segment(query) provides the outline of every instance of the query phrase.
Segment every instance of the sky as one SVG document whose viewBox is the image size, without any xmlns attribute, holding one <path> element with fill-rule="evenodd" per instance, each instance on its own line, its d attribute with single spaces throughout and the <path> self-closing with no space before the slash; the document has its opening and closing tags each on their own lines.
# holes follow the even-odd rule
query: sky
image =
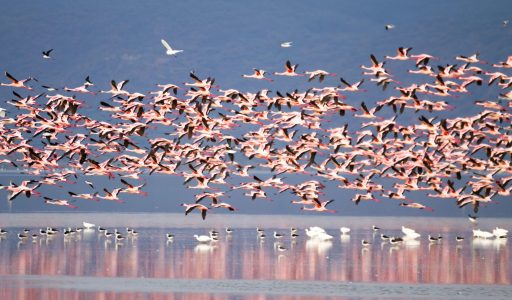
<svg viewBox="0 0 512 300">
<path fill-rule="evenodd" d="M 80 86 L 86 76 L 90 76 L 97 89 L 108 89 L 109 80 L 130 80 L 127 90 L 145 93 L 154 90 L 157 83 L 182 83 L 189 80 L 188 73 L 193 71 L 202 77 L 212 76 L 222 89 L 234 88 L 252 93 L 264 88 L 283 91 L 304 90 L 313 86 L 333 86 L 338 84 L 336 77 L 321 84 L 308 82 L 302 78 L 277 78 L 273 84 L 245 79 L 240 74 L 250 74 L 253 67 L 271 71 L 281 71 L 286 60 L 299 64 L 299 71 L 325 69 L 352 82 L 362 79 L 360 65 L 369 65 L 369 55 L 373 53 L 379 58 L 394 54 L 398 47 L 412 47 L 415 54 L 428 53 L 440 58 L 439 64 L 454 63 L 454 57 L 479 52 L 481 59 L 493 62 L 502 61 L 511 54 L 512 26 L 502 26 L 502 22 L 511 18 L 512 5 L 510 1 L 218 1 L 62 1 L 49 2 L 33 1 L 11 1 L 4 3 L 0 15 L 0 69 L 20 78 L 31 76 L 38 78 L 40 83 L 61 88 Z M 148 198 L 127 197 L 126 203 L 85 203 L 79 207 L 83 211 L 182 211 L 177 203 L 190 202 L 191 194 L 176 177 L 150 176 L 147 184 Z M 396 203 L 365 203 L 355 207 L 344 190 L 328 190 L 330 198 L 336 199 L 334 207 L 340 215 L 402 214 L 422 216 L 425 212 L 413 210 L 397 210 Z M 242 197 L 234 203 L 245 213 L 305 213 L 289 204 L 290 196 L 281 195 L 271 196 L 273 201 L 251 201 Z M 498 95 L 492 88 L 473 89 L 466 99 L 457 99 L 456 110 L 446 113 L 451 117 L 477 111 L 470 105 L 475 100 Z M 0 201 L 0 211 L 67 211 L 66 208 L 50 207 L 32 199 L 18 199 L 8 208 L 6 201 Z M 464 216 L 470 211 L 458 209 L 453 200 L 432 199 L 429 204 L 437 215 Z M 512 205 L 505 199 L 482 210 L 481 215 L 510 216 Z M 383 92 L 379 89 L 371 89 L 368 93 L 354 98 L 372 103 L 389 96 L 392 91 Z M 97 114 L 96 109 L 102 97 L 83 97 L 88 103 L 84 109 L 91 115 Z M 160 41 L 163 37 L 173 48 L 185 50 L 176 57 L 167 57 Z M 5 184 L 17 176 L 5 172 L 0 178 L 0 183 Z M 43 60 L 40 52 L 53 48 L 52 60 Z M 10 100 L 11 89 L 1 88 L 0 99 Z M 407 67 L 389 62 L 390 67 L 402 72 Z M 293 41 L 292 48 L 280 48 L 280 42 Z M 383 28 L 387 24 L 395 24 L 395 29 L 387 31 Z M 78 184 L 75 191 L 86 191 L 86 187 Z M 58 195 L 64 192 L 56 189 L 46 192 Z M 401 117 L 416 119 L 416 115 Z M 404 82 L 413 80 L 405 76 Z"/>
</svg>

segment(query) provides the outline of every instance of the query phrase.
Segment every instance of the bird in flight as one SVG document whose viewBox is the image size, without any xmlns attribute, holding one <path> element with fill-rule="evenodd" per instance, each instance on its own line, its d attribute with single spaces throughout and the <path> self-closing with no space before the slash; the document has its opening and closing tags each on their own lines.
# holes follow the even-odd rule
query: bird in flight
<svg viewBox="0 0 512 300">
<path fill-rule="evenodd" d="M 166 49 L 166 54 L 170 56 L 177 56 L 175 55 L 179 53 L 184 51 L 182 50 L 178 50 L 172 49 L 170 45 L 163 39 L 161 39 L 161 42 Z"/>
<path fill-rule="evenodd" d="M 280 44 L 281 47 L 286 48 L 292 47 L 292 42 L 284 42 Z"/>
<path fill-rule="evenodd" d="M 55 49 L 48 49 L 50 50 L 44 51 L 43 50 L 42 55 L 44 59 L 49 59 L 51 58 L 50 53 Z"/>
</svg>

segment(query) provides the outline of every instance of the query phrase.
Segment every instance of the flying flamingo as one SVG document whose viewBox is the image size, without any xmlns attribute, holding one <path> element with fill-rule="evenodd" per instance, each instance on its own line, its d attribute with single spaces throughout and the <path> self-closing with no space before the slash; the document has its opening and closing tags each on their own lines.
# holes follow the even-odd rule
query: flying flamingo
<svg viewBox="0 0 512 300">
<path fill-rule="evenodd" d="M 408 60 L 412 58 L 408 56 L 408 52 L 413 49 L 412 48 L 408 48 L 400 47 L 397 50 L 397 55 L 395 56 L 385 56 L 386 59 L 397 60 Z"/>
<path fill-rule="evenodd" d="M 77 206 L 70 204 L 68 200 L 57 200 L 47 197 L 42 197 L 46 200 L 44 202 L 47 204 L 57 205 L 62 206 L 66 206 L 74 209 L 78 208 Z"/>
<path fill-rule="evenodd" d="M 340 78 L 341 83 L 343 83 L 346 87 L 343 88 L 339 90 L 342 91 L 352 91 L 350 92 L 357 91 L 366 91 L 364 90 L 359 89 L 359 87 L 364 81 L 364 79 L 361 80 L 353 84 L 349 84 L 347 81 L 342 78 Z"/>
<path fill-rule="evenodd" d="M 195 209 L 197 209 L 201 211 L 201 214 L 203 221 L 206 217 L 207 212 L 209 208 L 201 204 L 196 203 L 192 204 L 188 204 L 184 203 L 180 205 L 185 207 L 185 215 L 187 215 Z"/>
<path fill-rule="evenodd" d="M 407 207 L 411 208 L 422 209 L 429 211 L 433 211 L 433 209 L 422 204 L 415 202 L 409 203 L 403 202 L 398 205 L 400 206 Z"/>
<path fill-rule="evenodd" d="M 26 79 L 22 80 L 18 80 L 12 76 L 12 75 L 7 72 L 4 72 L 5 76 L 12 82 L 7 84 L 5 83 L 0 83 L 0 86 L 8 86 L 18 88 L 23 88 L 29 90 L 33 90 L 33 88 L 25 85 L 25 83 L 26 83 L 33 79 L 35 80 L 34 78 L 30 77 Z"/>
<path fill-rule="evenodd" d="M 112 192 L 109 191 L 105 188 L 103 189 L 106 194 L 103 196 L 98 195 L 97 198 L 105 200 L 114 201 L 121 203 L 125 202 L 123 201 L 118 198 L 118 194 L 120 193 L 122 189 L 120 188 L 113 189 Z"/>
<path fill-rule="evenodd" d="M 276 75 L 292 77 L 297 76 L 304 76 L 303 74 L 299 74 L 295 72 L 295 71 L 298 66 L 298 64 L 292 65 L 290 61 L 288 59 L 285 64 L 285 71 L 283 72 L 275 72 L 272 74 Z"/>
<path fill-rule="evenodd" d="M 336 76 L 336 74 L 335 73 L 331 73 L 323 70 L 315 70 L 313 71 L 305 71 L 304 73 L 307 75 L 309 75 L 308 82 L 312 81 L 317 78 L 319 79 L 319 82 L 323 82 L 326 76 Z"/>
<path fill-rule="evenodd" d="M 314 198 L 316 199 L 313 199 L 314 205 L 313 207 L 304 207 L 300 208 L 303 210 L 310 211 L 327 212 L 334 213 L 337 211 L 335 210 L 331 210 L 326 208 L 326 206 L 333 202 L 335 200 L 331 200 L 323 202 L 321 202 L 318 198 Z"/>
<path fill-rule="evenodd" d="M 254 73 L 249 75 L 245 74 L 242 75 L 242 77 L 246 78 L 250 78 L 262 80 L 266 80 L 270 82 L 273 82 L 273 80 L 264 76 L 267 72 L 264 70 L 254 68 Z"/>
</svg>

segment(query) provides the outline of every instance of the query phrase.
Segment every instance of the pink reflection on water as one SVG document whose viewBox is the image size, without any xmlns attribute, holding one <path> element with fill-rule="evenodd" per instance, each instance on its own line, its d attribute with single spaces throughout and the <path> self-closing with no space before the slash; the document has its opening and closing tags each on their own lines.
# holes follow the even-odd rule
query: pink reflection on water
<svg viewBox="0 0 512 300">
<path fill-rule="evenodd" d="M 456 243 L 451 237 L 449 232 L 444 232 L 445 239 L 440 243 L 430 243 L 424 238 L 417 242 L 395 246 L 382 242 L 375 236 L 370 246 L 365 248 L 360 245 L 360 237 L 368 237 L 371 233 L 362 231 L 354 233 L 353 237 L 342 239 L 338 236 L 331 241 L 311 241 L 301 237 L 296 241 L 284 240 L 283 244 L 288 250 L 279 253 L 273 239 L 269 238 L 264 242 L 260 242 L 252 230 L 240 230 L 231 238 L 222 236 L 219 242 L 212 244 L 196 244 L 188 232 L 184 233 L 174 243 L 167 243 L 163 230 L 154 230 L 136 239 L 127 239 L 122 244 L 106 240 L 95 232 L 88 235 L 84 234 L 68 239 L 61 236 L 22 243 L 13 238 L 0 240 L 0 275 L 92 276 L 97 277 L 167 278 L 214 279 L 281 280 L 397 283 L 468 284 L 510 284 L 512 276 L 510 264 L 510 249 L 505 239 L 488 241 L 467 239 L 461 243 Z M 230 299 L 229 295 L 187 294 L 159 294 L 99 292 L 88 292 L 49 288 L 44 289 L 0 287 L 0 299 L 81 299 L 85 298 L 100 299 Z M 275 299 L 315 299 L 311 297 L 286 297 L 276 296 Z M 266 297 L 248 294 L 244 299 L 262 299 Z"/>
</svg>

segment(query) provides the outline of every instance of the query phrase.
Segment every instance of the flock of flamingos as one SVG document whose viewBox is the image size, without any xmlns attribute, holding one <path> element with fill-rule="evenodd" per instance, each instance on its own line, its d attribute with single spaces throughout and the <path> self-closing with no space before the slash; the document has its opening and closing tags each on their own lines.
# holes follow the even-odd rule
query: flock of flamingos
<svg viewBox="0 0 512 300">
<path fill-rule="evenodd" d="M 335 82 L 332 86 L 285 92 L 263 89 L 255 93 L 220 88 L 213 78 L 190 73 L 190 81 L 179 85 L 167 83 L 146 94 L 128 91 L 128 80 L 117 82 L 112 79 L 110 90 L 93 91 L 94 82 L 88 77 L 80 87 L 55 88 L 44 85 L 34 78 L 20 80 L 7 72 L 0 86 L 12 89 L 13 99 L 5 102 L 11 106 L 0 109 L 0 167 L 21 169 L 31 176 L 29 180 L 14 180 L 0 188 L 7 191 L 9 202 L 21 197 L 40 199 L 46 203 L 76 208 L 83 201 L 123 201 L 123 194 L 145 195 L 143 177 L 149 174 L 181 175 L 187 188 L 196 190 L 195 201 L 181 204 L 187 213 L 200 210 L 203 220 L 211 209 L 236 211 L 229 194 L 235 190 L 242 190 L 249 200 L 269 200 L 269 192 L 293 194 L 298 208 L 308 211 L 335 212 L 327 206 L 332 202 L 323 192 L 328 181 L 342 190 L 355 190 L 354 203 L 387 199 L 402 207 L 431 210 L 421 199 L 410 200 L 408 194 L 421 190 L 427 197 L 452 199 L 461 207 L 469 206 L 476 214 L 480 206 L 493 202 L 496 198 L 509 199 L 512 191 L 512 138 L 511 130 L 512 78 L 505 72 L 512 67 L 512 55 L 495 65 L 479 60 L 478 54 L 455 57 L 455 64 L 433 65 L 439 59 L 427 54 L 412 54 L 412 49 L 400 47 L 395 55 L 381 58 L 371 55 L 369 64 L 361 66 L 364 78 L 354 84 L 333 78 L 336 74 L 321 70 L 299 72 L 298 65 L 287 61 L 282 72 L 269 73 L 260 69 L 243 76 L 249 80 L 265 80 L 272 86 L 273 76 L 302 77 L 308 81 Z M 363 86 L 374 84 L 394 95 L 372 104 L 352 99 L 364 92 Z M 491 85 L 499 86 L 501 92 L 487 99 L 472 99 L 470 90 L 486 88 Z M 92 117 L 84 112 L 83 94 L 98 96 L 99 111 Z M 418 83 L 403 84 L 386 64 L 407 66 L 407 75 Z M 443 112 L 456 106 L 468 107 L 468 115 L 443 118 Z M 44 194 L 45 186 L 61 188 L 65 197 L 51 198 Z M 108 186 L 98 187 L 98 176 L 108 179 Z M 78 193 L 78 181 L 82 191 L 90 185 L 90 193 Z"/>
</svg>

